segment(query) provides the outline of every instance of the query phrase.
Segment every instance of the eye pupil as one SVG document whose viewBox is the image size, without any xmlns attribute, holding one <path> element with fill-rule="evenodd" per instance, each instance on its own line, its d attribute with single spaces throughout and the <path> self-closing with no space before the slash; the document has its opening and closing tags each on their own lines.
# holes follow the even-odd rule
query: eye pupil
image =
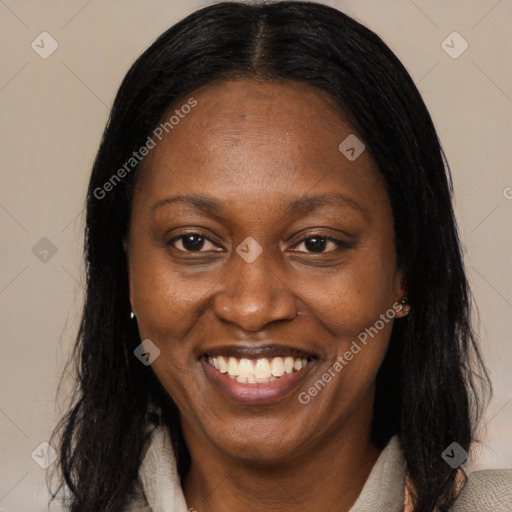
<svg viewBox="0 0 512 512">
<path fill-rule="evenodd" d="M 321 252 L 325 249 L 326 239 L 325 237 L 319 237 L 313 236 L 315 237 L 310 237 L 306 239 L 305 244 L 307 249 L 314 252 Z"/>
<path fill-rule="evenodd" d="M 183 245 L 186 250 L 192 250 L 190 251 L 200 250 L 204 244 L 204 238 L 198 235 L 194 234 L 189 234 L 191 235 L 185 235 L 183 239 L 182 240 Z"/>
</svg>

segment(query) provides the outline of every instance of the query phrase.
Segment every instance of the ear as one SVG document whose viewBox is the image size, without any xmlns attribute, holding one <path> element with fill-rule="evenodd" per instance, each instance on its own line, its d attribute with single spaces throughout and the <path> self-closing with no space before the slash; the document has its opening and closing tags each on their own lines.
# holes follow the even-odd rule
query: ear
<svg viewBox="0 0 512 512">
<path fill-rule="evenodd" d="M 398 269 L 395 275 L 394 294 L 394 302 L 399 304 L 403 300 L 408 300 L 408 290 L 404 270 Z M 406 303 L 401 309 L 395 309 L 395 318 L 401 318 L 407 315 L 410 311 L 410 305 Z"/>
<path fill-rule="evenodd" d="M 129 244 L 126 238 L 124 238 L 122 243 L 123 251 L 125 252 L 127 272 L 127 276 L 129 288 L 129 299 L 131 310 L 134 314 L 135 313 L 134 308 L 132 297 L 131 273 L 130 270 L 130 249 Z"/>
</svg>

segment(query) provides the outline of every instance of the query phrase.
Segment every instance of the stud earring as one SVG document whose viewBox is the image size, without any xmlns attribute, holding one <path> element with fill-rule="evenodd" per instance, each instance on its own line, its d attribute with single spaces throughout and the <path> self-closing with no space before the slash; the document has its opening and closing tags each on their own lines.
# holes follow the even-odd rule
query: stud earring
<svg viewBox="0 0 512 512">
<path fill-rule="evenodd" d="M 132 310 L 130 313 L 130 317 L 132 320 L 135 316 L 135 315 Z"/>
<path fill-rule="evenodd" d="M 411 307 L 409 302 L 408 299 L 401 299 L 399 303 L 401 307 L 400 311 L 403 311 L 404 315 L 405 316 L 409 314 Z"/>
</svg>

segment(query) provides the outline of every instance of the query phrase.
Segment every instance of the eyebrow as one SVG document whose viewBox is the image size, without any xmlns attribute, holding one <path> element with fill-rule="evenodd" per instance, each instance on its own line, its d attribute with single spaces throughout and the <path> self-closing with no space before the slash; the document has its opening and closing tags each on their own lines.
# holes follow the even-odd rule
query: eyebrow
<svg viewBox="0 0 512 512">
<path fill-rule="evenodd" d="M 352 198 L 344 194 L 338 193 L 320 195 L 305 196 L 294 199 L 287 205 L 284 211 L 284 215 L 289 215 L 294 213 L 304 215 L 312 212 L 324 206 L 346 206 L 361 213 L 367 218 L 368 212 L 367 208 L 363 206 Z M 153 212 L 162 206 L 178 202 L 183 202 L 191 205 L 204 212 L 213 216 L 221 216 L 221 213 L 224 208 L 223 203 L 211 197 L 193 194 L 189 195 L 177 195 L 168 197 L 160 200 L 150 208 Z"/>
<path fill-rule="evenodd" d="M 307 214 L 323 206 L 347 206 L 359 212 L 365 216 L 368 216 L 368 210 L 354 199 L 347 195 L 339 193 L 331 193 L 322 195 L 306 196 L 300 197 L 290 202 L 285 210 L 285 215 L 288 215 L 292 213 Z"/>
</svg>

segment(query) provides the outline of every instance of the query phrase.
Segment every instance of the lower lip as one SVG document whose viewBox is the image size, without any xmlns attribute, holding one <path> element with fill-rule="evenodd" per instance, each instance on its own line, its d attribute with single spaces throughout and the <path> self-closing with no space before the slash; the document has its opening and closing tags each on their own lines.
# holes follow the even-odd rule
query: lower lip
<svg viewBox="0 0 512 512">
<path fill-rule="evenodd" d="M 271 403 L 282 399 L 290 394 L 301 385 L 315 364 L 315 360 L 309 361 L 306 367 L 268 383 L 246 384 L 237 381 L 220 372 L 207 362 L 206 358 L 201 358 L 201 363 L 208 380 L 229 399 L 235 402 L 243 404 L 262 404 Z"/>
</svg>

